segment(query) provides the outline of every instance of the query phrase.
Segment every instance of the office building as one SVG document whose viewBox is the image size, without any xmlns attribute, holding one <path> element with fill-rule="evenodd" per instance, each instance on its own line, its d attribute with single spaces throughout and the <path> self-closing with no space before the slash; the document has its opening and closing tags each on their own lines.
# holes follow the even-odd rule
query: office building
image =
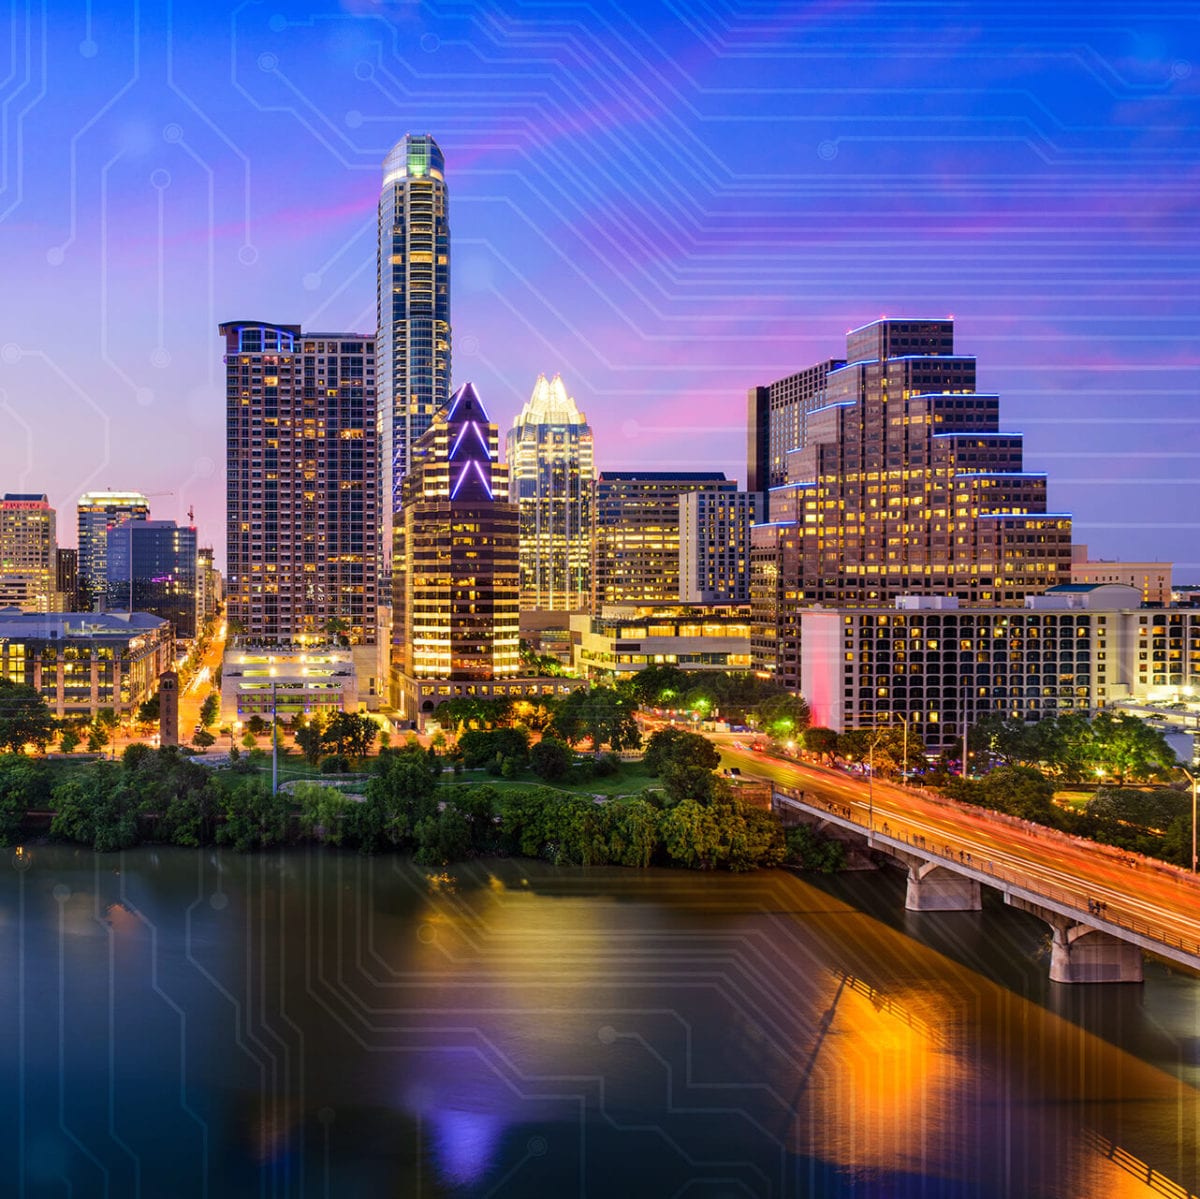
<svg viewBox="0 0 1200 1199">
<path fill-rule="evenodd" d="M 900 596 L 889 606 L 805 610 L 800 617 L 804 650 L 799 687 L 811 706 L 813 724 L 841 730 L 904 720 L 933 749 L 956 745 L 963 728 L 992 713 L 1030 722 L 1062 714 L 1086 715 L 1125 701 L 1151 701 L 1193 693 L 1200 685 L 1200 610 L 1142 608 L 1140 589 L 1117 584 L 1071 584 L 1055 586 L 1042 595 L 1025 597 L 1022 606 L 962 607 L 954 597 Z"/>
<path fill-rule="evenodd" d="M 749 599 L 750 555 L 750 529 L 756 518 L 760 496 L 754 493 L 703 489 L 679 495 L 679 600 L 684 603 L 746 603 Z"/>
<path fill-rule="evenodd" d="M 548 611 L 586 611 L 590 602 L 591 508 L 594 473 L 592 432 L 559 375 L 550 380 L 540 374 L 529 401 L 523 406 L 507 436 L 506 456 L 509 473 L 509 499 L 520 508 L 520 560 L 521 608 Z"/>
<path fill-rule="evenodd" d="M 808 443 L 808 415 L 825 405 L 829 373 L 845 365 L 843 359 L 829 359 L 769 384 L 750 388 L 747 397 L 747 491 L 762 493 L 765 502 L 769 499 L 770 490 L 787 482 L 787 453 Z M 764 505 L 762 518 L 770 513 Z"/>
<path fill-rule="evenodd" d="M 56 587 L 55 559 L 56 545 L 56 514 L 45 494 L 7 493 L 0 500 L 0 607 L 14 606 L 29 612 L 49 612 L 55 607 Z"/>
<path fill-rule="evenodd" d="M 106 560 L 108 531 L 123 520 L 147 520 L 150 511 L 148 498 L 137 491 L 100 491 L 82 494 L 77 505 L 78 557 L 78 590 L 80 607 L 87 610 L 104 601 L 107 584 Z"/>
<path fill-rule="evenodd" d="M 955 353 L 950 320 L 880 320 L 848 335 L 846 365 L 829 372 L 825 405 L 807 414 L 806 444 L 787 455 L 788 482 L 771 493 L 770 520 L 753 527 L 751 599 L 755 609 L 756 666 L 792 688 L 798 685 L 799 631 L 796 614 L 808 606 L 884 605 L 897 595 L 915 593 L 954 596 L 964 605 L 1007 606 L 1070 579 L 1070 514 L 1047 512 L 1045 475 L 1023 470 L 1022 434 L 1000 429 L 998 396 L 975 392 L 975 359 Z"/>
<path fill-rule="evenodd" d="M 227 615 L 231 631 L 258 641 L 284 644 L 336 636 L 355 649 L 359 681 L 366 701 L 378 703 L 380 671 L 377 641 L 378 601 L 376 539 L 378 524 L 378 460 L 375 418 L 375 339 L 361 334 L 304 332 L 297 326 L 238 320 L 219 326 L 225 345 L 227 397 Z"/>
<path fill-rule="evenodd" d="M 80 610 L 78 575 L 78 549 L 58 548 L 55 554 L 55 580 L 56 600 L 53 610 L 61 612 L 75 612 Z"/>
<path fill-rule="evenodd" d="M 146 612 L 170 622 L 177 640 L 191 640 L 197 633 L 197 549 L 195 528 L 163 520 L 124 521 L 109 530 L 106 559 L 106 610 L 112 612 Z"/>
<path fill-rule="evenodd" d="M 441 679 L 485 682 L 519 675 L 518 507 L 508 501 L 507 469 L 498 462 L 498 434 L 471 383 L 460 388 L 415 445 L 395 534 L 393 605 L 401 674 L 411 680 Z"/>
<path fill-rule="evenodd" d="M 221 719 L 225 721 L 246 720 L 255 715 L 269 720 L 274 715 L 289 722 L 316 714 L 357 710 L 360 687 L 352 649 L 326 641 L 315 641 L 307 644 L 256 646 L 240 639 L 228 648 L 223 657 L 221 675 Z"/>
<path fill-rule="evenodd" d="M 155 694 L 161 674 L 174 666 L 173 640 L 170 623 L 145 613 L 85 613 L 39 614 L 0 609 L 0 677 L 33 687 L 47 702 L 55 717 L 94 718 L 101 709 L 111 708 L 122 718 L 132 715 L 141 703 Z"/>
<path fill-rule="evenodd" d="M 390 579 L 394 516 L 402 505 L 401 483 L 408 470 L 413 446 L 431 425 L 435 414 L 448 402 L 451 373 L 450 278 L 450 237 L 444 155 L 432 136 L 408 134 L 393 146 L 385 159 L 378 208 L 376 353 L 378 362 L 377 425 L 381 471 L 379 505 L 382 539 L 380 547 L 383 579 Z"/>
<path fill-rule="evenodd" d="M 1173 564 L 1164 562 L 1125 562 L 1103 559 L 1089 560 L 1087 545 L 1075 544 L 1072 548 L 1070 581 L 1074 583 L 1121 584 L 1139 588 L 1144 604 L 1168 607 L 1172 601 L 1172 586 Z"/>
<path fill-rule="evenodd" d="M 679 531 L 679 495 L 701 489 L 713 493 L 737 493 L 737 484 L 718 472 L 660 472 L 606 471 L 599 474 L 594 488 L 592 552 L 592 612 L 599 612 L 604 605 L 619 603 L 675 603 L 680 596 Z"/>
<path fill-rule="evenodd" d="M 570 618 L 574 643 L 574 668 L 583 677 L 617 682 L 626 679 L 651 666 L 668 664 L 689 672 L 721 671 L 744 672 L 750 668 L 750 615 L 748 605 L 722 604 L 684 604 L 650 605 L 619 604 L 606 607 L 600 616 L 574 615 Z"/>
</svg>

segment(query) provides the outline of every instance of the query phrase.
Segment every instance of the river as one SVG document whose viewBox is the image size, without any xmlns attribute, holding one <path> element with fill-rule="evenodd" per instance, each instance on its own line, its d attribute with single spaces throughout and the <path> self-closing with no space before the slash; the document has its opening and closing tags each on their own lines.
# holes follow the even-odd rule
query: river
<svg viewBox="0 0 1200 1199">
<path fill-rule="evenodd" d="M 1047 982 L 1043 926 L 990 900 L 982 913 L 905 915 L 902 876 L 886 870 L 814 880 L 777 872 L 737 877 L 662 870 L 562 869 L 531 861 L 487 860 L 436 873 L 402 859 L 303 849 L 265 856 L 150 848 L 111 857 L 51 845 L 7 854 L 0 880 L 1 1141 L 7 1163 L 4 1195 L 92 1197 L 549 1196 L 629 1199 L 822 1196 L 1119 1198 L 1197 1190 L 1197 1083 L 1200 1078 L 1200 981 L 1152 962 L 1143 985 L 1066 988 Z"/>
</svg>

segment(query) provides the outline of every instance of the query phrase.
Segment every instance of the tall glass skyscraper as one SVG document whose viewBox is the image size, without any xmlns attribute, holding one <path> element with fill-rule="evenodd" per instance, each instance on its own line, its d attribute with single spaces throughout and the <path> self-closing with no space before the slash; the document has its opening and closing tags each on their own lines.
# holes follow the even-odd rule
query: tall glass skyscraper
<svg viewBox="0 0 1200 1199">
<path fill-rule="evenodd" d="M 520 509 L 521 595 L 523 608 L 550 611 L 586 611 L 590 604 L 591 499 L 594 477 L 592 432 L 557 373 L 550 382 L 540 374 L 529 401 L 523 407 L 506 437 L 511 499 Z"/>
<path fill-rule="evenodd" d="M 448 403 L 451 366 L 448 193 L 444 178 L 444 156 L 431 135 L 406 135 L 385 157 L 378 209 L 377 292 L 378 430 L 381 466 L 380 511 L 382 530 L 381 559 L 384 577 L 390 578 L 394 516 L 401 506 L 401 483 L 409 468 L 412 446 L 431 425 L 435 414 Z"/>
<path fill-rule="evenodd" d="M 164 520 L 126 520 L 107 532 L 107 605 L 111 612 L 146 612 L 171 622 L 176 638 L 192 639 L 197 631 L 197 534 L 195 528 Z"/>
<path fill-rule="evenodd" d="M 78 585 L 80 606 L 85 610 L 90 610 L 95 602 L 106 595 L 107 581 L 106 559 L 108 530 L 125 520 L 146 520 L 149 516 L 149 503 L 146 496 L 138 492 L 101 491 L 83 493 L 77 504 L 78 536 Z"/>
</svg>

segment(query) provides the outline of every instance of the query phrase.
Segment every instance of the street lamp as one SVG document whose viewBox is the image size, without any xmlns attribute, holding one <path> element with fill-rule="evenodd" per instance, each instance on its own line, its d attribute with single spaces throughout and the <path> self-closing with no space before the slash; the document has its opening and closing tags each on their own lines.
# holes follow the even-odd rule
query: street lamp
<svg viewBox="0 0 1200 1199">
<path fill-rule="evenodd" d="M 1181 768 L 1182 772 L 1187 777 L 1191 784 L 1192 802 L 1191 839 L 1191 869 L 1193 873 L 1197 873 L 1197 831 L 1196 827 L 1197 805 L 1197 792 L 1198 778 L 1190 773 L 1186 768 Z"/>
</svg>

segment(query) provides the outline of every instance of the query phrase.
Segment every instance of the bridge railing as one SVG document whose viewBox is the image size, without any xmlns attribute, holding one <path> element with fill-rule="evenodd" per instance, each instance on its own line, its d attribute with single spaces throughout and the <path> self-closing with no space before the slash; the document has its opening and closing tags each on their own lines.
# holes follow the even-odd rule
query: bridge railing
<svg viewBox="0 0 1200 1199">
<path fill-rule="evenodd" d="M 774 784 L 774 793 L 792 804 L 824 812 L 863 829 L 864 833 L 885 837 L 942 860 L 952 867 L 966 868 L 1019 888 L 1032 895 L 1043 897 L 1062 904 L 1083 916 L 1088 916 L 1189 954 L 1200 956 L 1200 943 L 1167 933 L 1158 926 L 1124 913 L 1111 911 L 1104 904 L 1085 911 L 1079 908 L 1079 894 L 1048 884 L 1030 885 L 1028 880 L 1017 871 L 963 849 L 956 849 L 944 841 L 939 844 L 923 835 L 890 829 L 887 822 L 876 819 L 869 825 L 868 817 L 851 806 L 800 789 Z"/>
</svg>

